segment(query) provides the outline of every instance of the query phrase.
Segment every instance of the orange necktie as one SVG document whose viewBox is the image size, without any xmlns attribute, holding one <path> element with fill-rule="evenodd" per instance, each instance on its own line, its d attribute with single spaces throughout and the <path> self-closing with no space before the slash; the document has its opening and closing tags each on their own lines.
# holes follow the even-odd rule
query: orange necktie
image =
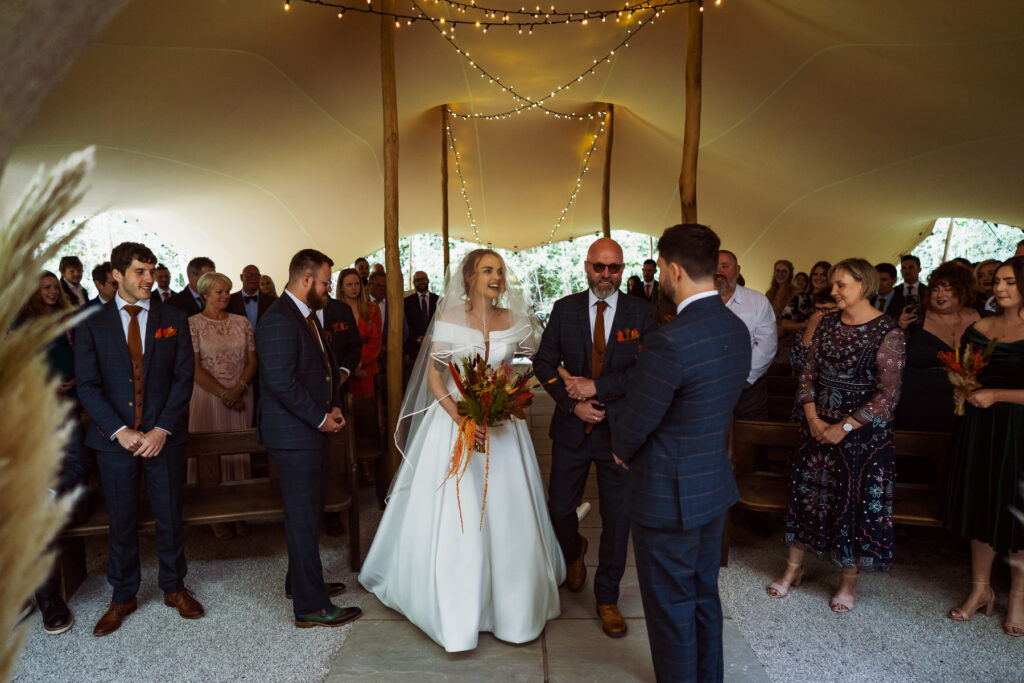
<svg viewBox="0 0 1024 683">
<path fill-rule="evenodd" d="M 134 403 L 134 429 L 140 429 L 143 410 L 143 390 L 144 386 L 142 341 L 139 323 L 137 316 L 143 307 L 136 305 L 125 305 L 124 310 L 128 312 L 131 318 L 128 327 L 127 342 L 131 360 L 135 398 Z"/>
<path fill-rule="evenodd" d="M 608 306 L 607 302 L 601 300 L 596 303 L 597 309 L 594 326 L 594 330 L 592 348 L 591 371 L 591 379 L 596 379 L 601 375 L 606 347 L 606 341 L 604 317 L 604 313 Z M 594 423 L 585 423 L 585 433 L 590 433 L 594 427 Z"/>
</svg>

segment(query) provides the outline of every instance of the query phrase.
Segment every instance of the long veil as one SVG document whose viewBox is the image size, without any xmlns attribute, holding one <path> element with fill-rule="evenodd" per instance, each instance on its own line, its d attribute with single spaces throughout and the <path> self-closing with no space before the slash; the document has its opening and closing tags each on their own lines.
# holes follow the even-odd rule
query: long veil
<svg viewBox="0 0 1024 683">
<path fill-rule="evenodd" d="M 428 372 L 432 364 L 446 379 L 445 385 L 449 386 L 447 365 L 450 360 L 479 352 L 482 356 L 485 350 L 477 344 L 453 342 L 452 327 L 472 327 L 468 320 L 469 297 L 463 274 L 466 263 L 479 257 L 479 249 L 466 255 L 459 264 L 450 266 L 445 275 L 444 290 L 423 340 L 408 383 L 394 437 L 403 460 L 389 490 L 389 497 L 409 485 L 418 462 L 426 448 L 410 449 L 410 445 L 431 408 L 443 398 L 436 396 L 429 386 Z M 532 358 L 538 347 L 543 328 L 535 313 L 528 287 L 511 272 L 503 258 L 505 270 L 505 289 L 494 302 L 497 307 L 509 309 L 511 322 L 508 335 L 516 344 L 515 357 Z M 455 389 L 455 395 L 450 394 L 456 402 L 460 397 Z M 489 330 L 484 329 L 484 339 L 488 336 Z"/>
</svg>

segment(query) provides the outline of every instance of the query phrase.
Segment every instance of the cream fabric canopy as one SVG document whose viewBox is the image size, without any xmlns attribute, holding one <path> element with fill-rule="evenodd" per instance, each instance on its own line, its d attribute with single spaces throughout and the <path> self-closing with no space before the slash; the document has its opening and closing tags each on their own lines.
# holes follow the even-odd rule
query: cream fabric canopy
<svg viewBox="0 0 1024 683">
<path fill-rule="evenodd" d="M 938 215 L 968 216 L 1024 225 L 1024 2 L 963 0 L 727 0 L 719 7 L 709 1 L 704 22 L 704 98 L 698 190 L 700 221 L 711 224 L 739 256 L 749 283 L 767 283 L 773 259 L 787 257 L 806 270 L 814 260 L 858 254 L 881 261 L 913 246 Z M 251 261 L 279 277 L 292 251 L 314 245 L 343 263 L 383 245 L 383 188 L 378 18 L 295 2 L 287 13 L 276 0 L 137 0 L 116 17 L 52 93 L 16 147 L 0 187 L 0 197 L 9 202 L 37 166 L 90 143 L 98 146 L 98 166 L 85 211 L 123 210 L 191 254 L 209 254 L 229 274 Z M 606 101 L 616 105 L 611 204 L 612 227 L 656 234 L 679 219 L 678 183 L 684 110 L 685 9 L 677 7 L 638 31 L 639 12 L 628 25 L 636 34 L 603 66 L 545 104 L 556 111 L 594 112 Z M 534 111 L 505 120 L 452 120 L 467 191 L 482 243 L 522 248 L 599 231 L 604 139 L 599 140 L 575 206 L 552 237 L 552 231 L 572 192 L 599 121 L 562 120 Z M 400 222 L 402 235 L 440 230 L 440 105 L 448 104 L 459 113 L 499 113 L 516 106 L 510 95 L 478 73 L 431 25 L 423 21 L 396 31 L 400 145 Z M 610 21 L 540 28 L 531 35 L 514 30 L 458 28 L 456 42 L 481 66 L 527 97 L 540 98 L 592 66 L 624 39 L 625 27 Z M 452 156 L 449 193 L 452 236 L 473 240 Z M 565 0 L 558 10 L 609 8 L 581 0 Z M 443 2 L 421 4 L 434 17 L 449 11 Z"/>
</svg>

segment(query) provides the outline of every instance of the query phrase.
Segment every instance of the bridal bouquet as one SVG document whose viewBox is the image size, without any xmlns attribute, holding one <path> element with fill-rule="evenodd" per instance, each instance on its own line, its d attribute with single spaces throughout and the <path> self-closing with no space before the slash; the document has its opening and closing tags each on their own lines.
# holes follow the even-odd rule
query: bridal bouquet
<svg viewBox="0 0 1024 683">
<path fill-rule="evenodd" d="M 462 417 L 448 472 L 441 486 L 451 479 L 455 479 L 461 526 L 462 522 L 461 501 L 459 495 L 459 484 L 467 469 L 474 452 L 481 452 L 486 454 L 483 500 L 480 526 L 482 530 L 483 513 L 485 509 L 489 468 L 489 427 L 497 425 L 514 417 L 525 419 L 525 410 L 532 402 L 534 395 L 530 390 L 534 372 L 518 373 L 503 362 L 496 368 L 490 367 L 478 354 L 474 358 L 465 357 L 461 360 L 462 370 L 449 360 L 448 366 L 454 381 L 462 396 L 457 402 L 457 412 Z M 483 426 L 487 434 L 482 447 L 476 444 L 475 433 L 478 426 Z"/>
<path fill-rule="evenodd" d="M 938 358 L 946 369 L 949 380 L 955 389 L 955 415 L 964 416 L 964 402 L 967 395 L 981 388 L 981 384 L 977 379 L 978 373 L 987 365 L 998 340 L 992 338 L 983 349 L 974 349 L 972 344 L 968 343 L 962 355 L 958 347 L 954 352 L 938 352 Z"/>
</svg>

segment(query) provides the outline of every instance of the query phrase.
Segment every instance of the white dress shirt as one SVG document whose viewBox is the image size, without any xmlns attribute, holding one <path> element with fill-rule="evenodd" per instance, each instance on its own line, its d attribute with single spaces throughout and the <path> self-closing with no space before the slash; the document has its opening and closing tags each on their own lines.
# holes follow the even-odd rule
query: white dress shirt
<svg viewBox="0 0 1024 683">
<path fill-rule="evenodd" d="M 737 284 L 732 296 L 725 304 L 726 308 L 736 315 L 745 325 L 750 333 L 752 349 L 751 370 L 747 380 L 748 384 L 753 384 L 766 373 L 776 354 L 778 342 L 778 335 L 774 311 L 771 304 L 765 295 Z"/>
<path fill-rule="evenodd" d="M 88 301 L 88 296 L 86 290 L 79 284 L 73 284 L 64 280 L 62 280 L 69 288 L 77 299 L 76 304 L 81 305 Z"/>
<path fill-rule="evenodd" d="M 140 299 L 134 304 L 141 308 L 136 317 L 139 327 L 143 356 L 145 353 L 147 339 L 146 330 L 151 301 L 150 299 Z M 114 300 L 118 309 L 124 332 L 126 343 L 128 338 L 128 334 L 131 316 L 128 312 L 124 310 L 124 307 L 130 304 L 120 297 L 119 293 L 115 293 Z M 127 425 L 123 425 L 110 436 L 110 441 L 114 441 L 118 433 L 127 428 Z M 157 427 L 169 435 L 172 434 L 170 431 Z"/>
<path fill-rule="evenodd" d="M 712 296 L 718 296 L 718 291 L 714 289 L 702 292 L 693 295 L 684 300 L 677 306 L 676 313 L 677 316 L 690 304 L 698 300 Z"/>
<path fill-rule="evenodd" d="M 619 294 L 617 289 L 613 293 L 603 300 L 608 304 L 603 313 L 604 320 L 605 344 L 610 336 Z M 591 336 L 593 342 L 597 310 L 597 304 L 600 300 L 591 289 L 588 293 L 589 307 L 588 305 Z"/>
<path fill-rule="evenodd" d="M 916 283 L 912 284 L 903 283 L 903 292 L 906 297 L 917 295 L 919 292 L 920 281 Z"/>
</svg>

